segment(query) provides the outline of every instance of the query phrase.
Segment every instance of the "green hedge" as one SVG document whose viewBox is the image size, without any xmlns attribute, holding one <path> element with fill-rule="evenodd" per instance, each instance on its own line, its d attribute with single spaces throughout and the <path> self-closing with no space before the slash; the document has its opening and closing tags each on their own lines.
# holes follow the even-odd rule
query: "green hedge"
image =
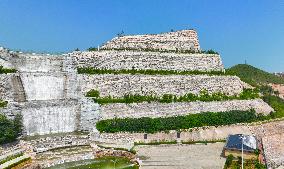
<svg viewBox="0 0 284 169">
<path fill-rule="evenodd" d="M 11 142 L 16 140 L 17 137 L 21 134 L 22 128 L 22 117 L 20 115 L 16 115 L 14 119 L 15 120 L 11 120 L 7 119 L 7 117 L 1 114 L 0 115 L 0 144 L 3 144 Z"/>
<path fill-rule="evenodd" d="M 25 162 L 31 160 L 31 157 L 26 157 L 28 158 L 25 158 L 17 162 L 12 164 L 7 167 L 3 168 L 6 169 L 12 169 L 12 168 L 17 166 L 20 165 L 20 164 Z"/>
<path fill-rule="evenodd" d="M 15 155 L 9 156 L 1 161 L 0 160 L 0 165 L 5 163 L 6 162 L 21 156 L 25 154 L 23 152 Z"/>
<path fill-rule="evenodd" d="M 256 89 L 244 89 L 242 93 L 238 96 L 229 96 L 225 94 L 221 93 L 216 93 L 210 94 L 205 90 L 201 91 L 199 95 L 197 95 L 190 93 L 186 94 L 182 96 L 178 96 L 170 94 L 165 94 L 161 97 L 150 95 L 137 95 L 139 94 L 132 95 L 128 94 L 121 98 L 114 98 L 110 96 L 106 97 L 100 97 L 100 95 L 99 91 L 92 89 L 92 90 L 88 91 L 86 95 L 88 97 L 93 97 L 95 102 L 99 103 L 99 104 L 120 103 L 131 103 L 152 102 L 168 103 L 175 102 L 184 102 L 201 101 L 208 102 L 213 101 L 234 100 L 243 100 L 259 98 L 258 90 Z"/>
<path fill-rule="evenodd" d="M 2 68 L 4 67 L 0 65 L 0 74 L 4 74 L 5 72 L 5 74 L 10 73 L 15 73 L 16 71 L 16 69 L 14 69 Z"/>
<path fill-rule="evenodd" d="M 111 48 L 113 49 L 100 48 L 100 50 L 105 51 L 111 50 L 120 51 L 128 51 L 151 52 L 169 53 L 175 53 L 192 54 L 199 54 L 197 53 L 206 54 L 215 54 L 219 55 L 219 53 L 213 50 L 213 49 L 197 51 L 193 50 L 185 50 L 179 49 L 173 50 L 157 49 L 148 48 L 146 49 L 140 48 L 142 49 L 130 48 Z M 90 51 L 98 51 L 98 48 L 94 47 L 91 47 L 86 50 Z"/>
<path fill-rule="evenodd" d="M 201 71 L 185 71 L 167 70 L 153 70 L 149 69 L 145 70 L 136 70 L 135 68 L 131 69 L 114 70 L 106 69 L 98 69 L 90 67 L 80 67 L 82 68 L 77 68 L 77 72 L 80 74 L 136 74 L 155 75 L 196 75 L 205 75 L 203 74 L 210 75 L 226 75 L 225 72 L 221 71 L 207 71 L 209 72 Z"/>
<path fill-rule="evenodd" d="M 96 124 L 96 128 L 101 132 L 113 133 L 118 132 L 138 132 L 153 133 L 161 131 L 176 130 L 194 128 L 192 127 L 212 126 L 216 126 L 233 124 L 238 123 L 247 123 L 259 120 L 259 118 L 255 112 L 256 111 L 250 110 L 252 111 L 240 111 L 218 112 L 208 112 L 196 114 L 191 114 L 183 116 L 170 117 L 162 118 L 151 118 L 147 117 L 137 118 L 113 119 L 104 120 L 100 121 Z"/>
<path fill-rule="evenodd" d="M 7 101 L 0 100 L 0 108 L 6 107 L 8 103 Z"/>
</svg>

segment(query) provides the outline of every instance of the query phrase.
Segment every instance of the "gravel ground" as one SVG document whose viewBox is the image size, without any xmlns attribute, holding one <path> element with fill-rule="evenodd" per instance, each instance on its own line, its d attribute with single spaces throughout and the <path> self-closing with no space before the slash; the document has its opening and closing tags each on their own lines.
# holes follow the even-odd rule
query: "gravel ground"
<svg viewBox="0 0 284 169">
<path fill-rule="evenodd" d="M 223 169 L 225 162 L 225 158 L 221 157 L 221 154 L 225 143 L 214 143 L 206 145 L 204 144 L 184 145 L 171 145 L 137 146 L 136 149 L 139 157 L 142 161 L 141 169 Z"/>
</svg>

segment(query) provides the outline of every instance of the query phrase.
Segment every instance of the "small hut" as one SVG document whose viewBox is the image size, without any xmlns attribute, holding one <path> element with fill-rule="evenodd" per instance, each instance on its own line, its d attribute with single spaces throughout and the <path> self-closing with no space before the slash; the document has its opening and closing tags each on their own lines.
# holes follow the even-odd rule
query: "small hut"
<svg viewBox="0 0 284 169">
<path fill-rule="evenodd" d="M 243 155 L 244 159 L 250 159 L 257 158 L 256 154 L 255 153 L 257 149 L 257 139 L 253 136 L 249 135 L 238 134 L 234 135 L 229 135 L 226 144 L 224 148 L 224 156 L 226 157 L 230 155 L 230 154 L 234 156 L 235 157 L 241 157 L 242 155 L 242 148 L 243 150 Z"/>
</svg>

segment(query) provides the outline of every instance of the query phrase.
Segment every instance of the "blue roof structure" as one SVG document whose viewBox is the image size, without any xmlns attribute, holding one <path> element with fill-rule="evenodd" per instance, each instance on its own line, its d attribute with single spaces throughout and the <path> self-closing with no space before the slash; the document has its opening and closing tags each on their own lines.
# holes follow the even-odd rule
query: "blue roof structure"
<svg viewBox="0 0 284 169">
<path fill-rule="evenodd" d="M 255 137 L 254 136 L 239 134 L 235 134 L 237 135 L 229 135 L 229 136 L 226 143 L 225 148 L 225 149 L 232 150 L 237 150 L 241 151 L 242 149 L 242 137 L 243 139 L 243 151 L 248 152 L 254 152 L 257 148 L 257 141 Z"/>
</svg>

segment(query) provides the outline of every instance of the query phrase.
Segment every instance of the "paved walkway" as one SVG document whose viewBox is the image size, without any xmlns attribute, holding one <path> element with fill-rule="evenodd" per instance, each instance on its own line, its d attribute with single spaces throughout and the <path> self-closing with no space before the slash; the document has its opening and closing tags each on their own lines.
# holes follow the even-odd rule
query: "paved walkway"
<svg viewBox="0 0 284 169">
<path fill-rule="evenodd" d="M 204 145 L 206 144 L 182 145 L 168 145 L 146 146 L 137 146 L 136 148 L 138 155 L 142 160 L 142 164 L 141 169 L 223 169 L 225 162 L 225 158 L 221 157 L 221 154 L 225 143 L 215 143 L 211 144 Z"/>
</svg>

